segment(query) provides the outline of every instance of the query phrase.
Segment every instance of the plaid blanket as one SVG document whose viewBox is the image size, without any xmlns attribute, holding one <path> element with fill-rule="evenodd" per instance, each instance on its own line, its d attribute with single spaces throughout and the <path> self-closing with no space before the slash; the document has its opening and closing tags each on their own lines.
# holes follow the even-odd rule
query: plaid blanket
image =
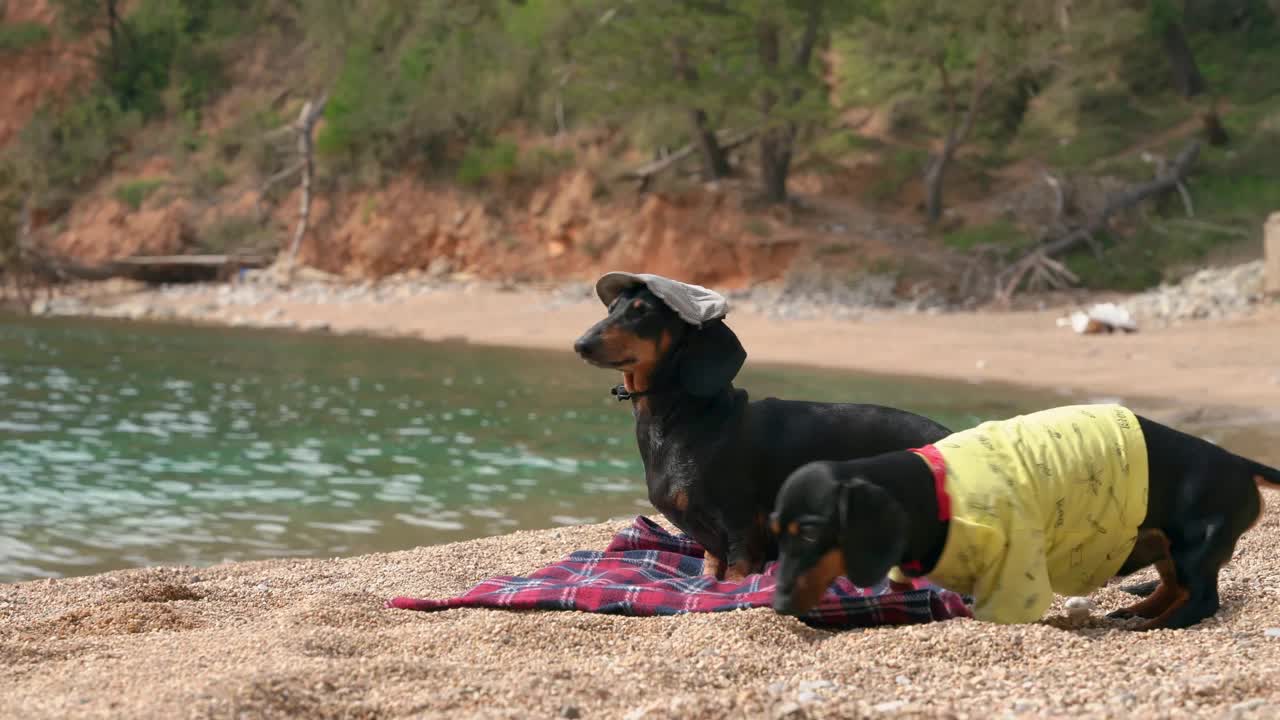
<svg viewBox="0 0 1280 720">
<path fill-rule="evenodd" d="M 641 616 L 670 615 L 691 612 L 713 612 L 772 606 L 775 563 L 770 563 L 763 574 L 753 575 L 741 582 L 720 582 L 702 574 L 704 550 L 685 535 L 673 536 L 647 517 L 638 516 L 631 526 L 615 536 L 605 551 L 576 551 L 560 562 L 534 572 L 530 577 L 497 577 L 484 581 L 458 597 L 437 600 L 397 597 L 387 602 L 386 607 L 427 611 L 463 607 L 571 610 Z M 961 595 L 917 580 L 914 586 L 898 585 L 891 587 L 887 578 L 874 587 L 858 588 L 841 576 L 827 592 L 820 604 L 802 619 L 811 624 L 836 628 L 910 624 L 972 616 Z"/>
</svg>

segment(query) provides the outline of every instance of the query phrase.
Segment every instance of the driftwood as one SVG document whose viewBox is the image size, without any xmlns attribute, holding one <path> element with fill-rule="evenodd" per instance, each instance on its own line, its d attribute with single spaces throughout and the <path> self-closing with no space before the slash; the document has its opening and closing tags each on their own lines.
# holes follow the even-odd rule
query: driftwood
<svg viewBox="0 0 1280 720">
<path fill-rule="evenodd" d="M 27 258 L 31 274 L 51 282 L 84 281 L 96 281 L 117 278 L 125 278 L 151 283 L 181 281 L 211 280 L 228 276 L 242 269 L 266 267 L 272 258 L 262 255 L 206 255 L 138 256 L 124 258 L 97 265 L 86 265 L 69 259 L 41 253 L 29 252 Z"/>
<path fill-rule="evenodd" d="M 1148 198 L 1181 188 L 1185 190 L 1183 182 L 1199 154 L 1200 142 L 1194 139 L 1175 158 L 1174 162 L 1167 166 L 1159 166 L 1154 180 L 1134 186 L 1110 198 L 1101 210 L 1080 227 L 1058 238 L 1042 244 L 1000 272 L 996 279 L 996 299 L 1007 302 L 1025 280 L 1031 284 L 1059 289 L 1078 282 L 1078 278 L 1053 257 L 1073 249 L 1082 244 L 1094 246 L 1096 234 L 1106 229 L 1115 214 L 1133 207 Z"/>
<path fill-rule="evenodd" d="M 621 180 L 637 180 L 646 182 L 662 172 L 695 153 L 698 147 L 695 143 L 690 143 L 663 157 L 636 168 L 622 172 L 616 179 Z M 754 138 L 756 131 L 752 130 L 738 133 L 723 131 L 716 133 L 722 150 L 727 153 L 748 142 Z"/>
<path fill-rule="evenodd" d="M 263 255 L 250 255 L 231 254 L 227 255 L 184 255 L 162 256 L 135 256 L 121 259 L 114 262 L 115 266 L 140 268 L 151 267 L 177 267 L 181 266 L 196 267 L 220 267 L 232 265 L 242 267 L 265 267 L 270 261 L 270 257 Z"/>
</svg>

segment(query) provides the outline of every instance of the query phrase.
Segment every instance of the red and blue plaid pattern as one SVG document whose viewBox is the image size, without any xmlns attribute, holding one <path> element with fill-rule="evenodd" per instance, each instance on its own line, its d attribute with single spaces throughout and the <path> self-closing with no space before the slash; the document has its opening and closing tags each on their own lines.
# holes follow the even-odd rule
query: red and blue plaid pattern
<svg viewBox="0 0 1280 720">
<path fill-rule="evenodd" d="M 526 577 L 500 576 L 482 582 L 459 597 L 438 600 L 397 597 L 387 602 L 386 607 L 427 611 L 462 607 L 567 610 L 641 616 L 670 615 L 692 612 L 713 612 L 772 606 L 775 564 L 741 582 L 718 582 L 712 577 L 702 575 L 704 550 L 686 536 L 673 536 L 647 517 L 638 516 L 630 527 L 617 534 L 605 551 L 579 551 Z M 962 596 L 917 579 L 912 590 L 898 591 L 885 580 L 873 587 L 859 589 L 842 576 L 829 589 L 818 606 L 802 618 L 810 624 L 835 628 L 912 624 L 972 616 Z"/>
</svg>

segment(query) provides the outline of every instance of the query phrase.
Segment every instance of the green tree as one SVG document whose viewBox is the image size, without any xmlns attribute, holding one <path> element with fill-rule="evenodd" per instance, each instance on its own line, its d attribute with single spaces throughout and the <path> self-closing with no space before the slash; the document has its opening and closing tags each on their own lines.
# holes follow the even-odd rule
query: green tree
<svg viewBox="0 0 1280 720">
<path fill-rule="evenodd" d="M 942 3 L 931 0 L 885 0 L 868 4 L 855 31 L 868 38 L 868 53 L 887 55 L 901 66 L 895 75 L 903 86 L 898 88 L 931 97 L 931 105 L 941 109 L 941 143 L 931 154 L 924 169 L 927 222 L 935 223 L 943 216 L 945 175 L 959 148 L 969 140 L 992 87 L 1013 78 L 1025 65 L 1034 36 L 1031 10 L 1017 0 L 958 0 Z"/>
<path fill-rule="evenodd" d="M 705 176 L 713 179 L 729 173 L 729 162 L 716 136 L 717 129 L 738 125 L 757 129 L 760 173 L 766 199 L 777 203 L 787 200 L 787 181 L 796 140 L 802 124 L 822 119 L 828 107 L 817 68 L 817 52 L 827 44 L 831 26 L 847 18 L 854 3 L 823 0 L 739 0 L 656 0 L 642 4 L 617 0 L 581 0 L 577 8 L 591 20 L 572 46 L 572 68 L 581 97 L 599 114 L 614 118 L 648 118 L 659 123 L 670 117 L 678 117 L 702 155 Z"/>
<path fill-rule="evenodd" d="M 231 32 L 253 26 L 252 17 L 262 4 L 253 0 L 146 0 L 134 6 L 117 0 L 57 0 L 61 25 L 74 34 L 102 32 L 106 38 L 96 47 L 97 80 L 124 110 L 138 110 L 150 118 L 166 111 L 163 93 L 173 82 L 178 85 L 182 111 L 196 111 L 220 90 L 224 82 L 219 41 Z"/>
<path fill-rule="evenodd" d="M 681 0 L 657 0 L 646 4 L 603 0 L 582 0 L 560 33 L 569 37 L 567 74 L 572 84 L 575 100 L 594 116 L 606 120 L 636 120 L 664 124 L 669 118 L 684 126 L 701 155 L 705 178 L 723 178 L 731 172 L 728 158 L 715 133 L 730 115 L 729 98 L 740 90 L 728 86 L 739 81 L 725 72 L 722 15 L 704 11 L 698 3 Z"/>
<path fill-rule="evenodd" d="M 464 2 L 460 0 L 431 0 L 416 4 L 396 3 L 364 4 L 346 0 L 318 0 L 302 8 L 309 46 L 315 48 L 317 75 L 333 77 L 317 149 L 334 160 L 376 171 L 408 165 L 439 167 L 455 164 L 470 143 L 486 144 L 514 120 L 525 120 L 537 115 L 537 101 L 546 94 L 543 36 L 561 7 L 551 0 Z"/>
</svg>

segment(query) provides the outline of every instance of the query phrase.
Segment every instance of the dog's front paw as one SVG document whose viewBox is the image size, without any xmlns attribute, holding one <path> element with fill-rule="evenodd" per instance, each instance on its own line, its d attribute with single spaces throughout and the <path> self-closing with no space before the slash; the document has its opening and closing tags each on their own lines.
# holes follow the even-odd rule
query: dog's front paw
<svg viewBox="0 0 1280 720">
<path fill-rule="evenodd" d="M 722 564 L 720 559 L 708 552 L 704 552 L 704 562 L 703 575 L 708 575 L 718 579 L 722 579 Z"/>
<path fill-rule="evenodd" d="M 742 582 L 751 574 L 749 568 L 745 562 L 740 562 L 729 565 L 725 571 L 724 580 L 728 582 Z"/>
</svg>

